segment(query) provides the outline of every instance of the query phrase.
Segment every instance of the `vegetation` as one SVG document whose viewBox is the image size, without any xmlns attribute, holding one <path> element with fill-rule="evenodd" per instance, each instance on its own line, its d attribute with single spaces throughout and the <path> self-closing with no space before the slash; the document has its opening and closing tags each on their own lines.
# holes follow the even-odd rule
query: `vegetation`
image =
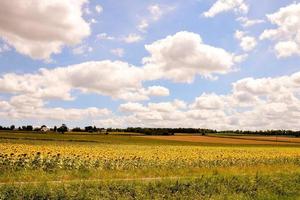
<svg viewBox="0 0 300 200">
<path fill-rule="evenodd" d="M 238 175 L 230 176 L 226 176 L 218 174 L 204 176 L 194 179 L 172 180 L 150 181 L 110 181 L 94 183 L 81 182 L 66 184 L 59 184 L 21 185 L 17 187 L 14 185 L 7 185 L 0 187 L 0 199 L 11 199 L 88 199 L 173 199 L 248 199 L 259 199 L 263 200 L 270 199 L 297 199 L 300 195 L 299 191 L 300 185 L 300 174 L 295 174 L 294 176 L 280 175 L 270 176 L 266 175 L 244 176 Z"/>
<path fill-rule="evenodd" d="M 138 133 L 148 135 L 173 135 L 177 133 L 196 134 L 204 135 L 211 134 L 215 134 L 238 135 L 250 135 L 273 136 L 287 136 L 300 137 L 300 131 L 284 130 L 262 130 L 258 131 L 240 130 L 223 130 L 219 131 L 211 129 L 195 128 L 154 128 L 130 127 L 122 129 L 118 128 L 114 129 L 115 128 L 110 128 L 106 129 L 102 128 L 98 128 L 95 126 L 87 126 L 83 128 L 78 127 L 72 128 L 71 131 L 76 132 L 105 132 L 107 133 L 112 132 Z M 11 127 L 6 127 L 0 126 L 0 130 L 13 131 L 13 130 L 26 131 L 39 131 L 42 129 L 39 127 L 35 127 L 35 128 L 31 125 L 24 126 L 17 128 L 13 125 L 9 126 Z M 55 126 L 49 130 L 53 132 L 58 132 L 62 134 L 70 130 L 65 123 L 58 128 Z"/>
<path fill-rule="evenodd" d="M 111 144 L 107 145 L 79 144 L 75 145 L 69 144 L 64 144 L 64 146 L 51 144 L 43 144 L 39 145 L 35 144 L 16 144 L 6 143 L 0 145 L 1 152 L 0 171 L 13 171 L 41 169 L 47 171 L 51 171 L 59 169 L 68 170 L 86 169 L 117 170 L 132 170 L 141 169 L 146 170 L 159 168 L 167 170 L 171 168 L 181 169 L 184 168 L 201 168 L 224 167 L 230 167 L 234 166 L 238 167 L 274 164 L 287 164 L 300 165 L 300 149 L 297 148 L 292 151 L 289 147 L 279 149 L 270 147 L 268 148 L 261 147 L 254 148 L 244 147 L 208 147 L 198 146 L 194 147 L 188 146 L 157 146 L 117 145 Z"/>
<path fill-rule="evenodd" d="M 45 134 L 2 132 L 0 136 L 0 199 L 188 199 L 296 199 L 300 194 L 300 146 L 230 145 L 216 144 L 212 146 L 201 143 L 196 143 L 180 141 L 167 141 L 129 135 L 98 135 L 86 133 Z"/>
</svg>

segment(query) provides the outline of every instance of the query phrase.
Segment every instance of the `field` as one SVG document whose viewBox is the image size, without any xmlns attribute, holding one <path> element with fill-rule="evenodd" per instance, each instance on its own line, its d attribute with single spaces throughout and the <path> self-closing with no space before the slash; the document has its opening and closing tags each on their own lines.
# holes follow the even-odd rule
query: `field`
<svg viewBox="0 0 300 200">
<path fill-rule="evenodd" d="M 133 134 L 123 134 L 102 135 L 75 133 L 59 134 L 48 134 L 26 133 L 0 132 L 0 199 L 300 199 L 300 142 L 297 138 L 249 136 L 189 136 L 185 135 L 169 136 L 145 136 Z"/>
<path fill-rule="evenodd" d="M 245 145 L 249 144 L 252 145 L 300 145 L 300 138 L 283 137 L 279 137 L 257 136 L 217 136 L 213 135 L 209 136 L 199 136 L 179 135 L 178 135 L 170 137 L 168 136 L 144 136 L 145 138 L 152 139 L 166 140 L 173 141 L 179 141 L 194 142 L 198 143 L 215 144 L 226 144 Z"/>
</svg>

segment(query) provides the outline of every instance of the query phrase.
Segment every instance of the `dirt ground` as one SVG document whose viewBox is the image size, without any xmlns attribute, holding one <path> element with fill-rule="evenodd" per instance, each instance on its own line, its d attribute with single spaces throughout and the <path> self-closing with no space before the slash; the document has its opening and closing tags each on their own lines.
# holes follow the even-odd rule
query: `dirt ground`
<svg viewBox="0 0 300 200">
<path fill-rule="evenodd" d="M 300 147 L 300 138 L 281 137 L 277 137 L 277 138 L 273 136 L 267 137 L 269 136 L 195 136 L 181 135 L 175 136 L 177 135 L 173 136 L 141 136 L 151 139 L 169 140 L 173 141 L 177 141 L 196 142 L 201 143 L 222 144 L 261 144 L 261 145 L 265 144 L 272 145 L 299 145 Z"/>
</svg>

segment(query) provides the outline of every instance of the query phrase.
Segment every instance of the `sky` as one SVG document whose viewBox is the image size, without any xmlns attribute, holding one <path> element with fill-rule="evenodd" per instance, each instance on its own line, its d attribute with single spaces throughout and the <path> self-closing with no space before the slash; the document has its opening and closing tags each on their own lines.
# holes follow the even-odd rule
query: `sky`
<svg viewBox="0 0 300 200">
<path fill-rule="evenodd" d="M 300 130 L 300 1 L 288 0 L 153 0 L 146 1 L 136 0 L 67 0 L 63 1 L 57 0 L 1 0 L 0 5 L 0 124 L 5 126 L 16 125 L 52 126 L 64 123 L 71 127 L 94 125 L 98 127 L 182 127 L 207 128 L 221 130 L 254 130 L 283 129 Z"/>
</svg>

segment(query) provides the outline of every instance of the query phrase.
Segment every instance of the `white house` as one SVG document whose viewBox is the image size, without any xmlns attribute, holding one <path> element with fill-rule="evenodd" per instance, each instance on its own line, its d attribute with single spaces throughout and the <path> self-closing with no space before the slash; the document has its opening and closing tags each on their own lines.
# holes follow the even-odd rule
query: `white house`
<svg viewBox="0 0 300 200">
<path fill-rule="evenodd" d="M 41 126 L 41 127 L 40 131 L 43 132 L 44 132 L 44 133 L 49 131 L 49 128 L 45 125 Z"/>
</svg>

